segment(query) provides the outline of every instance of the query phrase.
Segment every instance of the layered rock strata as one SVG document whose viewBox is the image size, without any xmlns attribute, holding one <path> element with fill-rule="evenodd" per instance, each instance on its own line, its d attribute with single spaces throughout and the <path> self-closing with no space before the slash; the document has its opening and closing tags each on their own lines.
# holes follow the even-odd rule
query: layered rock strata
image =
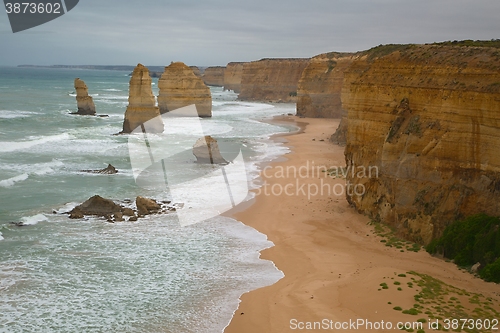
<svg viewBox="0 0 500 333">
<path fill-rule="evenodd" d="M 94 102 L 92 97 L 88 95 L 88 88 L 84 81 L 78 78 L 75 78 L 74 83 L 74 87 L 76 91 L 77 108 L 78 108 L 77 112 L 72 114 L 85 115 L 96 115 L 96 110 Z"/>
<path fill-rule="evenodd" d="M 193 72 L 197 77 L 201 78 L 202 76 L 202 74 L 200 70 L 197 66 L 190 66 L 190 67 L 193 71 Z"/>
<path fill-rule="evenodd" d="M 128 105 L 125 114 L 122 133 L 130 133 L 140 126 L 145 127 L 143 130 L 147 131 L 149 133 L 160 133 L 164 131 L 164 126 L 160 116 L 159 108 L 156 105 L 155 97 L 152 92 L 152 82 L 148 68 L 139 63 L 134 70 L 130 81 Z"/>
<path fill-rule="evenodd" d="M 212 100 L 210 90 L 204 83 L 204 82 L 193 73 L 192 69 L 181 62 L 175 62 L 166 67 L 165 70 L 158 83 L 159 89 L 158 104 L 161 114 L 194 104 L 200 117 L 212 117 Z"/>
<path fill-rule="evenodd" d="M 209 86 L 216 86 L 220 87 L 224 86 L 224 77 L 225 67 L 217 66 L 213 67 L 210 67 L 206 68 L 204 72 L 202 77 L 205 84 Z"/>
<path fill-rule="evenodd" d="M 297 97 L 297 116 L 320 118 L 340 118 L 342 114 L 341 94 L 344 78 L 344 72 L 348 69 L 354 58 L 354 54 L 329 52 L 312 58 L 303 72 L 298 84 Z"/>
<path fill-rule="evenodd" d="M 246 63 L 244 63 L 241 84 L 241 91 L 239 95 L 239 100 L 258 101 L 281 102 L 296 102 L 298 83 L 303 71 L 307 65 L 310 59 L 262 59 L 262 60 Z"/>
<path fill-rule="evenodd" d="M 399 233 L 415 241 L 425 243 L 441 235 L 446 226 L 453 221 L 477 213 L 485 213 L 496 216 L 500 215 L 500 57 L 499 48 L 431 45 L 378 47 L 357 58 L 346 73 L 342 96 L 343 106 L 348 110 L 346 158 L 347 166 L 355 171 L 348 174 L 347 200 L 359 211 L 377 220 L 382 220 L 394 226 Z"/>
<path fill-rule="evenodd" d="M 244 62 L 232 62 L 228 63 L 224 72 L 224 90 L 231 90 L 238 94 L 241 90 L 241 84 L 243 72 Z"/>
</svg>

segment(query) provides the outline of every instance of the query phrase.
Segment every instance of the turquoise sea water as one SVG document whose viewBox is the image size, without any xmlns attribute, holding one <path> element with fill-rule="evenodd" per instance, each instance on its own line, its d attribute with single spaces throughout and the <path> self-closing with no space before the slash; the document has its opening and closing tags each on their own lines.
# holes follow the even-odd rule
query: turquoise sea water
<svg viewBox="0 0 500 333">
<path fill-rule="evenodd" d="M 118 201 L 132 200 L 138 195 L 164 199 L 164 193 L 136 186 L 132 172 L 126 136 L 115 136 L 121 129 L 128 93 L 129 72 L 57 69 L 15 68 L 0 67 L 0 332 L 221 332 L 229 321 L 243 292 L 274 283 L 283 276 L 271 262 L 258 259 L 259 251 L 272 245 L 265 236 L 233 219 L 218 217 L 182 228 L 173 215 L 150 216 L 135 223 L 120 223 L 110 224 L 98 219 L 69 220 L 64 212 L 96 194 Z M 258 121 L 278 114 L 294 112 L 294 105 L 272 105 L 236 101 L 236 94 L 212 87 L 213 118 L 201 120 L 206 133 L 241 146 L 251 187 L 258 171 L 257 164 L 288 152 L 286 148 L 269 140 L 271 134 L 292 130 Z M 79 77 L 87 83 L 99 114 L 110 115 L 105 118 L 69 115 L 76 109 L 73 85 L 74 77 Z M 84 173 L 80 170 L 105 168 L 109 162 L 120 171 L 115 175 L 99 175 Z M 198 167 L 195 163 L 178 166 L 177 172 Z M 10 222 L 21 222 L 29 226 L 17 227 Z"/>
</svg>

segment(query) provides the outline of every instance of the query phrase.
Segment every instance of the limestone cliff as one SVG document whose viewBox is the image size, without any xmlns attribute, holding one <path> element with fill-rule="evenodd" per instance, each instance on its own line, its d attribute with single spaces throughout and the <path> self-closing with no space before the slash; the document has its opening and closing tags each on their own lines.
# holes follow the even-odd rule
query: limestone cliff
<svg viewBox="0 0 500 333">
<path fill-rule="evenodd" d="M 239 100 L 280 102 L 295 102 L 296 100 L 298 82 L 310 59 L 262 59 L 262 60 L 246 63 L 244 64 L 241 85 L 241 91 L 239 95 Z"/>
<path fill-rule="evenodd" d="M 138 127 L 147 122 L 147 132 L 152 133 L 160 133 L 164 131 L 164 126 L 160 116 L 159 110 L 156 106 L 155 98 L 152 92 L 152 80 L 149 74 L 149 70 L 141 64 L 138 64 L 132 74 L 129 85 L 129 96 L 128 101 L 129 103 L 126 110 L 122 133 L 130 133 Z M 152 121 L 148 120 L 155 119 Z"/>
<path fill-rule="evenodd" d="M 354 167 L 355 173 L 349 173 L 347 179 L 351 186 L 358 185 L 358 195 L 352 193 L 347 195 L 347 200 L 360 211 L 377 220 L 382 220 L 394 226 L 398 232 L 416 241 L 427 243 L 433 238 L 441 235 L 445 227 L 454 220 L 480 212 L 500 216 L 500 49 L 491 47 L 471 47 L 440 45 L 421 45 L 395 46 L 377 47 L 358 57 L 346 73 L 342 96 L 343 106 L 348 110 L 346 158 L 347 166 Z M 361 173 L 370 166 L 378 168 L 378 178 L 373 167 L 371 176 Z"/>
<path fill-rule="evenodd" d="M 197 77 L 201 78 L 202 76 L 200 69 L 196 66 L 190 66 L 190 67 L 193 71 L 193 72 Z"/>
<path fill-rule="evenodd" d="M 226 69 L 224 73 L 224 90 L 231 90 L 238 94 L 241 90 L 241 84 L 244 62 L 231 62 L 227 64 Z"/>
<path fill-rule="evenodd" d="M 216 86 L 220 87 L 224 86 L 224 77 L 225 67 L 217 66 L 215 67 L 210 67 L 206 68 L 202 76 L 204 83 L 209 86 Z"/>
<path fill-rule="evenodd" d="M 350 65 L 354 58 L 354 54 L 329 52 L 312 58 L 303 72 L 298 84 L 297 97 L 297 115 L 300 116 L 318 118 L 340 118 L 342 113 L 341 93 L 344 79 L 344 73 Z"/>
<path fill-rule="evenodd" d="M 199 77 L 195 75 L 192 69 L 181 62 L 175 62 L 166 67 L 158 83 L 159 89 L 158 104 L 161 114 L 194 104 L 200 117 L 212 117 L 212 100 L 210 90 Z"/>
<path fill-rule="evenodd" d="M 74 87 L 76 91 L 76 95 L 77 105 L 78 110 L 73 114 L 86 115 L 95 115 L 96 113 L 95 105 L 91 96 L 88 95 L 88 90 L 87 86 L 84 81 L 79 79 L 80 78 L 75 78 L 74 83 Z"/>
</svg>

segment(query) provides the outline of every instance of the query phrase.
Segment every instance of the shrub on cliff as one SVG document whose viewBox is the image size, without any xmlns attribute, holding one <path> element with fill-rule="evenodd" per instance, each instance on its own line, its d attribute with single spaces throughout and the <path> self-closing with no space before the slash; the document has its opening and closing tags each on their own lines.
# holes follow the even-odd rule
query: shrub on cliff
<svg viewBox="0 0 500 333">
<path fill-rule="evenodd" d="M 439 253 L 443 254 L 446 258 L 453 259 L 456 264 L 460 266 L 471 266 L 478 262 L 480 263 L 482 268 L 479 272 L 480 276 L 489 281 L 500 282 L 500 218 L 488 216 L 484 214 L 479 214 L 468 217 L 464 220 L 453 223 L 446 228 L 442 236 L 429 244 L 426 249 L 431 254 Z"/>
</svg>

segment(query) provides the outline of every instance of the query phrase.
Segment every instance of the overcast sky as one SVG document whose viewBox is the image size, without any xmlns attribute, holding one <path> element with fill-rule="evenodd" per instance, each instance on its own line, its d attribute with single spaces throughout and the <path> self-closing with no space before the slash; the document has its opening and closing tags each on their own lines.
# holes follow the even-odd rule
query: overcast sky
<svg viewBox="0 0 500 333">
<path fill-rule="evenodd" d="M 500 0 L 274 0 L 143 0 L 139 1 L 111 0 L 80 0 L 79 4 L 65 15 L 43 25 L 16 34 L 12 33 L 6 12 L 0 13 L 0 65 L 34 64 L 39 65 L 64 64 L 114 64 L 135 65 L 140 62 L 146 65 L 167 65 L 172 61 L 182 61 L 190 65 L 223 65 L 231 61 L 249 61 L 267 57 L 309 57 L 329 51 L 360 51 L 380 44 L 395 43 L 421 43 L 450 40 L 500 38 Z"/>
</svg>

